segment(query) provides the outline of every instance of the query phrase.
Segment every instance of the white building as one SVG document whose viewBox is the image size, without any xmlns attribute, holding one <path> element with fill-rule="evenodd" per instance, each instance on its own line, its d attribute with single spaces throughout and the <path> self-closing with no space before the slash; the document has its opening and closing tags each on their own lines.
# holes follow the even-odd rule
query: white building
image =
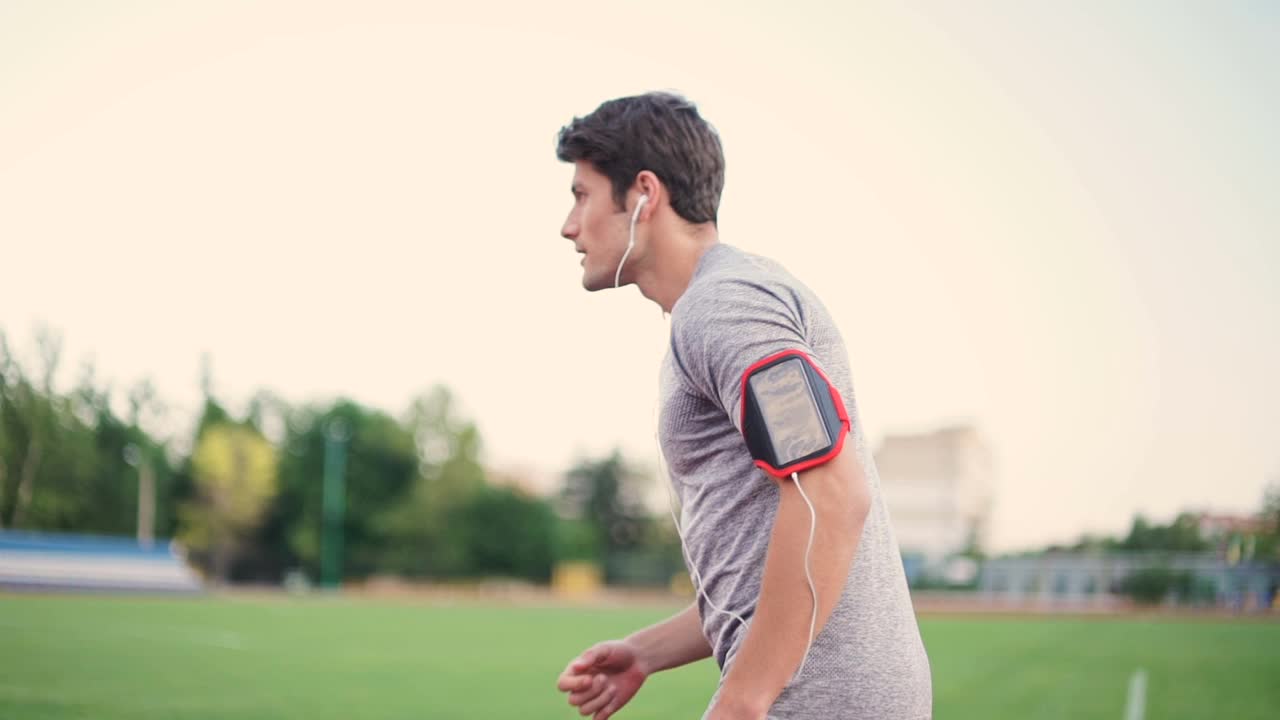
<svg viewBox="0 0 1280 720">
<path fill-rule="evenodd" d="M 925 434 L 887 436 L 874 456 L 896 537 L 908 565 L 923 563 L 929 568 L 942 569 L 945 559 L 974 546 L 983 548 L 991 505 L 994 470 L 991 453 L 976 430 L 969 426 L 952 426 Z"/>
</svg>

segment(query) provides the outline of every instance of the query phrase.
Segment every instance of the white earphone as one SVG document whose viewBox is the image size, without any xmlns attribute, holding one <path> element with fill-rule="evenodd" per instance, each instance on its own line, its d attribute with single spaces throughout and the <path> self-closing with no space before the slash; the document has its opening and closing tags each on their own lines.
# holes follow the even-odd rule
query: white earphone
<svg viewBox="0 0 1280 720">
<path fill-rule="evenodd" d="M 630 221 L 629 240 L 627 248 L 617 268 L 615 275 L 615 290 L 620 286 L 620 277 L 623 266 L 634 246 L 635 240 L 635 229 L 641 209 L 649 200 L 647 194 L 642 194 L 639 198 Z"/>
</svg>

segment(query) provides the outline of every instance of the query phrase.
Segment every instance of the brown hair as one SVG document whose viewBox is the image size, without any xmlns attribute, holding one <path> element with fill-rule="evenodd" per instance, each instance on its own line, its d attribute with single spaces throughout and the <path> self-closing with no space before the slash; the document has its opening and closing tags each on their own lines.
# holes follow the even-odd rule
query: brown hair
<svg viewBox="0 0 1280 720">
<path fill-rule="evenodd" d="M 724 183 L 724 157 L 718 134 L 699 114 L 695 104 L 678 95 L 661 91 L 607 101 L 585 117 L 577 117 L 558 134 L 557 157 L 564 162 L 587 161 L 610 180 L 615 204 L 621 209 L 625 203 L 626 192 L 633 184 L 638 173 L 644 170 L 652 171 L 667 188 L 672 208 L 682 218 L 691 223 L 716 222 L 718 207 Z"/>
</svg>

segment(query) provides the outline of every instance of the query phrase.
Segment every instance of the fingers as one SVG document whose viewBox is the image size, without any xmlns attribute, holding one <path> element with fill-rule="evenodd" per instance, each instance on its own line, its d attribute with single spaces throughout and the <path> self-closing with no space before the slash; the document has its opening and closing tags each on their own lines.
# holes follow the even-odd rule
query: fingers
<svg viewBox="0 0 1280 720">
<path fill-rule="evenodd" d="M 576 672 L 580 672 L 585 668 L 590 666 L 594 658 L 594 653 L 592 650 L 588 650 L 570 663 L 569 669 Z"/>
<path fill-rule="evenodd" d="M 580 692 L 586 690 L 590 685 L 592 681 L 592 675 L 572 672 L 570 668 L 560 675 L 557 682 L 557 687 L 560 691 L 567 692 Z"/>
<path fill-rule="evenodd" d="M 585 716 L 607 711 L 605 718 L 617 708 L 607 708 L 616 696 L 616 688 L 607 682 L 608 678 L 605 674 L 594 672 L 599 669 L 607 669 L 615 654 L 607 644 L 590 648 L 570 663 L 557 679 L 557 687 L 560 691 L 569 693 L 568 701 L 570 705 L 578 707 L 581 713 Z"/>
<path fill-rule="evenodd" d="M 605 687 L 597 696 L 580 706 L 580 714 L 584 716 L 592 715 L 603 709 L 610 704 L 616 695 L 616 687 L 610 684 Z"/>
<path fill-rule="evenodd" d="M 620 706 L 616 699 L 616 693 L 614 699 L 610 700 L 606 706 L 595 714 L 593 720 L 606 720 L 618 710 Z"/>
<path fill-rule="evenodd" d="M 588 685 L 584 690 L 570 694 L 568 701 L 572 705 L 577 706 L 581 706 L 591 701 L 600 695 L 607 685 L 605 675 L 598 675 L 588 678 Z"/>
<path fill-rule="evenodd" d="M 591 672 L 593 665 L 597 662 L 599 653 L 595 648 L 591 648 L 572 661 L 560 675 L 557 684 L 559 690 L 567 692 L 581 691 L 586 690 L 591 681 Z"/>
<path fill-rule="evenodd" d="M 586 652 L 571 664 L 571 668 L 577 672 L 584 672 L 594 666 L 603 665 L 608 655 L 608 650 L 592 648 Z"/>
</svg>

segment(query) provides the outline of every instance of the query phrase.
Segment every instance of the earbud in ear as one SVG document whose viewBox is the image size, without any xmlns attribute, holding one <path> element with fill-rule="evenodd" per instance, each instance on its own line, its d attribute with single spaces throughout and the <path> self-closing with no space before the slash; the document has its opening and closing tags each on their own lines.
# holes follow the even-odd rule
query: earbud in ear
<svg viewBox="0 0 1280 720">
<path fill-rule="evenodd" d="M 647 194 L 643 194 L 639 197 L 633 212 L 632 219 L 632 228 L 634 233 L 634 224 L 638 219 L 640 212 L 643 207 L 649 200 Z"/>
<path fill-rule="evenodd" d="M 619 264 L 615 273 L 615 288 L 620 287 L 620 279 L 622 268 L 635 244 L 635 229 L 641 209 L 648 202 L 648 198 L 647 194 L 642 194 L 638 199 L 637 204 L 633 212 L 630 225 L 629 239 L 627 247 Z"/>
</svg>

